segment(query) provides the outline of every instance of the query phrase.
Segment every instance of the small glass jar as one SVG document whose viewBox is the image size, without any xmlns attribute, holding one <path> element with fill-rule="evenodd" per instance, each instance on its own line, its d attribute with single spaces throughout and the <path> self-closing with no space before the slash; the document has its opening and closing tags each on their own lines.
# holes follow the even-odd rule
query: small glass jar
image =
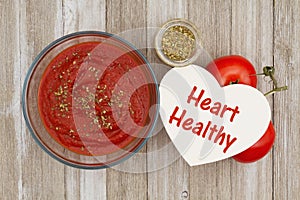
<svg viewBox="0 0 300 200">
<path fill-rule="evenodd" d="M 184 19 L 174 19 L 164 24 L 156 36 L 155 41 L 155 47 L 157 54 L 162 61 L 168 65 L 175 67 L 181 67 L 186 66 L 194 62 L 200 54 L 200 41 L 199 32 L 195 25 L 188 21 Z"/>
</svg>

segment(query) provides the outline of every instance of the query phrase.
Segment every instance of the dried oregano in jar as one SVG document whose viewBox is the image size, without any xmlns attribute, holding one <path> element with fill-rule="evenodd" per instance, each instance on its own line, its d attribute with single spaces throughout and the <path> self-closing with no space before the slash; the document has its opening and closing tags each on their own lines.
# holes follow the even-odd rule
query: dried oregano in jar
<svg viewBox="0 0 300 200">
<path fill-rule="evenodd" d="M 175 26 L 169 27 L 165 32 L 162 37 L 161 45 L 163 53 L 170 59 L 176 61 L 182 61 L 186 60 L 191 57 L 191 56 L 195 50 L 196 44 L 195 40 L 195 36 L 192 32 L 191 30 L 184 26 L 177 25 Z"/>
<path fill-rule="evenodd" d="M 195 25 L 187 20 L 183 19 L 175 19 L 165 23 L 159 30 L 156 36 L 155 41 L 155 47 L 158 57 L 166 64 L 173 67 L 179 67 L 186 66 L 190 64 L 194 63 L 200 54 L 201 50 L 199 32 Z"/>
</svg>

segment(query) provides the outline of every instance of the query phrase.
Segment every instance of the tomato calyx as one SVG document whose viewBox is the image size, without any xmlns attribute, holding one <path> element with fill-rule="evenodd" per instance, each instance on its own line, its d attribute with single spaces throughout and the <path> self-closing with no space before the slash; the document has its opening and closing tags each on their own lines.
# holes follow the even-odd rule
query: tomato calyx
<svg viewBox="0 0 300 200">
<path fill-rule="evenodd" d="M 239 83 L 239 79 L 238 79 L 234 81 L 230 81 L 229 84 L 229 85 L 238 84 Z"/>
<path fill-rule="evenodd" d="M 288 86 L 283 86 L 279 87 L 278 84 L 278 83 L 274 75 L 275 73 L 275 67 L 273 66 L 265 66 L 263 69 L 263 73 L 257 74 L 255 75 L 264 75 L 266 77 L 270 77 L 270 78 L 273 83 L 273 89 L 263 95 L 267 96 L 275 93 L 278 92 L 284 91 L 288 89 Z"/>
</svg>

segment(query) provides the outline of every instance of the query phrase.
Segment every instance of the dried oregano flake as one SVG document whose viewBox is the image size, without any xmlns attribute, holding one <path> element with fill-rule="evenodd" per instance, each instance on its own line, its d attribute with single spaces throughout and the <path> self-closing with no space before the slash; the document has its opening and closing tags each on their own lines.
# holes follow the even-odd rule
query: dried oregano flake
<svg viewBox="0 0 300 200">
<path fill-rule="evenodd" d="M 195 36 L 191 30 L 184 26 L 177 25 L 171 27 L 166 30 L 162 37 L 162 50 L 165 55 L 170 59 L 174 61 L 184 61 L 191 57 L 191 56 L 195 49 L 196 44 L 195 40 Z"/>
</svg>

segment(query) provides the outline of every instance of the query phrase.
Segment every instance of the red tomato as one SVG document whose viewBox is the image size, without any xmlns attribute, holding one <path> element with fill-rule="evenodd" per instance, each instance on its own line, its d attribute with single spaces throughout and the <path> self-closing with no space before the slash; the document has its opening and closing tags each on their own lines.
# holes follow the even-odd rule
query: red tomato
<svg viewBox="0 0 300 200">
<path fill-rule="evenodd" d="M 253 66 L 248 60 L 241 56 L 236 55 L 232 55 L 230 56 L 226 56 L 215 59 L 215 60 L 207 65 L 207 70 L 212 73 L 222 87 L 227 85 L 236 83 L 249 85 L 256 88 L 257 82 L 257 77 L 255 76 L 256 72 L 254 67 Z"/>
<path fill-rule="evenodd" d="M 261 137 L 259 141 L 258 141 L 253 145 L 249 148 L 242 152 L 232 157 L 236 160 L 236 161 L 245 163 L 254 162 L 260 159 L 266 155 L 270 150 L 274 142 L 275 138 L 275 131 L 271 121 L 267 130 L 263 136 Z"/>
<path fill-rule="evenodd" d="M 257 77 L 255 76 L 256 72 L 252 64 L 246 59 L 240 56 L 235 55 L 231 56 L 227 56 L 221 57 L 208 64 L 207 69 L 210 73 L 212 73 L 222 87 L 227 85 L 236 83 L 249 85 L 256 88 L 257 82 Z M 275 130 L 271 121 L 268 128 L 263 136 L 253 145 L 249 148 L 242 152 L 232 157 L 237 161 L 244 163 L 254 162 L 260 159 L 266 155 L 270 150 L 274 142 L 275 138 Z"/>
</svg>

